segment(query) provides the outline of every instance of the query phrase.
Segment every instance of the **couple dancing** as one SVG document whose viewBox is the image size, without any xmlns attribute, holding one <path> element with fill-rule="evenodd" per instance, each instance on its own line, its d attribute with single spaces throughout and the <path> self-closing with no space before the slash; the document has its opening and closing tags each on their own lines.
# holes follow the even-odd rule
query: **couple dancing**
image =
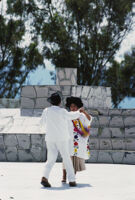
<svg viewBox="0 0 135 200">
<path fill-rule="evenodd" d="M 42 114 L 41 120 L 41 124 L 45 131 L 46 135 L 45 139 L 47 147 L 47 160 L 45 165 L 44 172 L 43 176 L 41 180 L 41 184 L 45 187 L 52 187 L 48 180 L 52 168 L 56 161 L 59 151 L 63 160 L 63 176 L 62 183 L 66 182 L 66 178 L 68 178 L 69 186 L 73 187 L 77 185 L 75 181 L 75 175 L 77 171 L 85 170 L 85 159 L 89 159 L 89 153 L 90 155 L 88 142 L 90 125 L 92 120 L 92 116 L 88 115 L 88 113 L 82 108 L 83 104 L 80 98 L 74 97 L 68 97 L 66 100 L 66 106 L 70 112 L 65 109 L 60 107 L 61 102 L 61 98 L 58 93 L 54 93 L 47 99 L 51 104 L 51 106 L 45 109 Z"/>
</svg>

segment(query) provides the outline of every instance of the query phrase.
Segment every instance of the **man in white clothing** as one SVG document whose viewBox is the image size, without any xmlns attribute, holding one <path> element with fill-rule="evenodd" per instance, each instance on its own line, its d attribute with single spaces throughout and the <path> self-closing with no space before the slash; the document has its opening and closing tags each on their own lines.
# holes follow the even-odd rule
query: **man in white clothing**
<svg viewBox="0 0 135 200">
<path fill-rule="evenodd" d="M 79 118 L 81 114 L 79 111 L 73 112 L 69 112 L 65 109 L 60 107 L 59 106 L 61 102 L 61 98 L 59 94 L 55 93 L 51 95 L 51 97 L 47 99 L 53 105 L 43 110 L 43 114 L 42 112 L 41 123 L 44 128 L 46 134 L 45 138 L 47 146 L 47 161 L 45 165 L 44 174 L 42 178 L 41 183 L 44 187 L 51 187 L 50 183 L 48 181 L 51 170 L 56 161 L 58 154 L 59 151 L 61 155 L 66 169 L 69 182 L 69 186 L 76 186 L 75 177 L 74 171 L 70 156 L 69 149 L 69 142 L 70 136 L 68 128 L 68 120 L 73 120 Z"/>
</svg>

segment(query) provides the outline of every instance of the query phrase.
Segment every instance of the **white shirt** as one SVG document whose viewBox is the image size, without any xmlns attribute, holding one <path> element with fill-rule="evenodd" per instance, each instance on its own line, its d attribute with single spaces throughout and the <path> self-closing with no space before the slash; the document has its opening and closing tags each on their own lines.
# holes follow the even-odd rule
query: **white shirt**
<svg viewBox="0 0 135 200">
<path fill-rule="evenodd" d="M 74 112 L 69 112 L 65 109 L 58 106 L 52 106 L 45 109 L 44 110 L 42 114 L 41 120 L 41 124 L 44 129 L 44 131 L 46 134 L 45 140 L 48 141 L 65 141 L 71 138 L 70 137 L 70 136 L 68 128 L 68 121 L 71 120 L 79 118 L 81 115 L 82 114 L 78 111 Z"/>
</svg>

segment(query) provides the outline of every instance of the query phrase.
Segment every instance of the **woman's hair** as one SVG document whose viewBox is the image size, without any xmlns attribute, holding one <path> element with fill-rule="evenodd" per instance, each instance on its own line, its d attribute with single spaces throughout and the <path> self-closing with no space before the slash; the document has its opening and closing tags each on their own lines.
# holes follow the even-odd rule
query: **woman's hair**
<svg viewBox="0 0 135 200">
<path fill-rule="evenodd" d="M 83 104 L 81 99 L 80 98 L 71 96 L 72 97 L 68 97 L 66 100 L 66 105 L 64 105 L 68 108 L 70 108 L 71 104 L 74 104 L 79 108 L 83 107 Z"/>
</svg>

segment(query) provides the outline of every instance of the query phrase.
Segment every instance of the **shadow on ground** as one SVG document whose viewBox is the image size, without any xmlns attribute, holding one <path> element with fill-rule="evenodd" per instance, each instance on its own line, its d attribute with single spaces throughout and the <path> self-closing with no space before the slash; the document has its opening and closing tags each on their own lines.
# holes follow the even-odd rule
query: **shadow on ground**
<svg viewBox="0 0 135 200">
<path fill-rule="evenodd" d="M 62 184 L 61 186 L 57 187 L 53 187 L 49 188 L 41 187 L 41 189 L 50 190 L 66 190 L 71 189 L 69 190 L 74 189 L 80 188 L 78 189 L 86 187 L 93 187 L 89 184 L 78 183 L 77 186 L 78 187 L 70 187 L 69 184 Z"/>
</svg>

